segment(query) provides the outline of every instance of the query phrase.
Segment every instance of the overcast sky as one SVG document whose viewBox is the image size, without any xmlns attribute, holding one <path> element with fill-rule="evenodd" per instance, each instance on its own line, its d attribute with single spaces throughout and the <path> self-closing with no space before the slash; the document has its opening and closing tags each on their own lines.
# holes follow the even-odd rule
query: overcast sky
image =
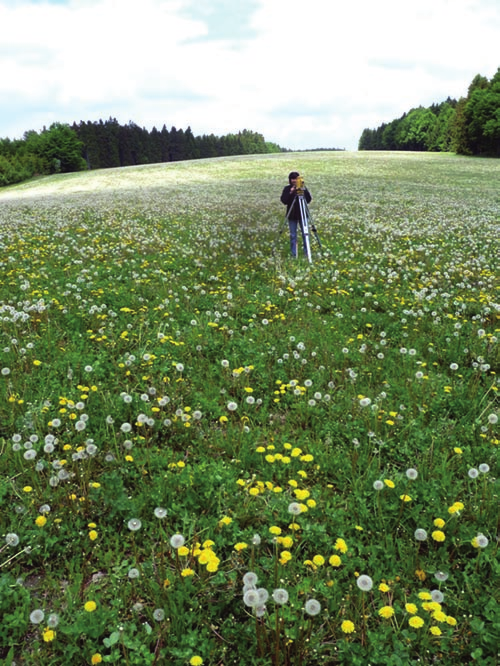
<svg viewBox="0 0 500 666">
<path fill-rule="evenodd" d="M 266 139 L 291 149 L 334 147 L 356 150 L 361 132 L 397 118 L 412 108 L 466 95 L 469 84 L 477 73 L 491 79 L 500 65 L 500 0 L 225 0 L 0 0 L 0 138 L 21 138 L 26 130 L 40 131 L 54 122 L 95 121 L 112 117 L 122 124 L 133 122 L 149 130 L 164 127 L 191 128 L 195 135 L 214 133 L 220 135 L 245 129 L 262 133 Z"/>
</svg>

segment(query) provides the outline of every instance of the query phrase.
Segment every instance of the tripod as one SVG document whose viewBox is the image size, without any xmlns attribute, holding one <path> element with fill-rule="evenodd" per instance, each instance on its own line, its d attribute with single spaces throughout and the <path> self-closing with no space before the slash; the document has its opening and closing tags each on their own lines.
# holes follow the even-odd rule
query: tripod
<svg viewBox="0 0 500 666">
<path fill-rule="evenodd" d="M 304 189 L 298 189 L 295 198 L 290 207 L 286 219 L 288 223 L 290 212 L 295 209 L 295 204 L 297 201 L 300 215 L 299 224 L 303 239 L 304 249 L 308 262 L 312 264 L 312 259 L 310 241 L 310 233 L 309 228 L 312 232 L 321 250 L 321 243 L 316 228 L 312 222 L 311 214 L 304 196 Z"/>
</svg>

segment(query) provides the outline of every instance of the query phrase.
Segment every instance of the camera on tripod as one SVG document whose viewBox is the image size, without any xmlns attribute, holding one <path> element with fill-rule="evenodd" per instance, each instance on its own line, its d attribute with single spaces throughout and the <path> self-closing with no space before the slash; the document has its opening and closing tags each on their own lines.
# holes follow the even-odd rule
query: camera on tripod
<svg viewBox="0 0 500 666">
<path fill-rule="evenodd" d="M 300 176 L 296 178 L 296 191 L 298 195 L 303 195 L 305 190 L 305 187 L 304 178 Z"/>
</svg>

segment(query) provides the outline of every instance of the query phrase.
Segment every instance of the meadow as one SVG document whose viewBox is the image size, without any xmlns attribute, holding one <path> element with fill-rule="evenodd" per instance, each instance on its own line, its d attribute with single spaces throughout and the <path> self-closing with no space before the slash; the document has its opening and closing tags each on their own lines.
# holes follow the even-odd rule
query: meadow
<svg viewBox="0 0 500 666">
<path fill-rule="evenodd" d="M 67 664 L 305 666 L 327 665 L 498 664 L 500 639 L 499 490 L 498 482 L 499 299 L 500 161 L 443 154 L 322 152 L 222 158 L 46 177 L 0 191 L 0 658 L 3 664 L 55 666 Z M 313 262 L 290 258 L 280 194 L 290 170 L 300 170 L 314 198 L 309 207 L 322 244 L 312 243 Z"/>
</svg>

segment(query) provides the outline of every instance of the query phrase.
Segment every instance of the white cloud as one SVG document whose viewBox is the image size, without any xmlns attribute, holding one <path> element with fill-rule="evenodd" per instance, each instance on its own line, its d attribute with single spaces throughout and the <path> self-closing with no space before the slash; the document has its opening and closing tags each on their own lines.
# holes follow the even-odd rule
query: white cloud
<svg viewBox="0 0 500 666">
<path fill-rule="evenodd" d="M 499 66 L 497 42 L 500 25 L 500 12 L 496 0 L 423 0 L 412 5 L 394 0 L 335 2 L 320 0 L 249 0 L 245 5 L 219 0 L 141 0 L 73 0 L 56 3 L 0 0 L 0 24 L 3 33 L 0 49 L 0 96 L 5 101 L 0 109 L 0 136 L 13 138 L 56 121 L 67 122 L 115 117 L 123 124 L 131 120 L 142 126 L 191 128 L 195 134 L 223 134 L 245 128 L 260 132 L 269 140 L 290 148 L 341 147 L 355 149 L 362 130 L 394 119 L 410 108 L 464 95 L 475 73 L 491 77 Z"/>
</svg>

